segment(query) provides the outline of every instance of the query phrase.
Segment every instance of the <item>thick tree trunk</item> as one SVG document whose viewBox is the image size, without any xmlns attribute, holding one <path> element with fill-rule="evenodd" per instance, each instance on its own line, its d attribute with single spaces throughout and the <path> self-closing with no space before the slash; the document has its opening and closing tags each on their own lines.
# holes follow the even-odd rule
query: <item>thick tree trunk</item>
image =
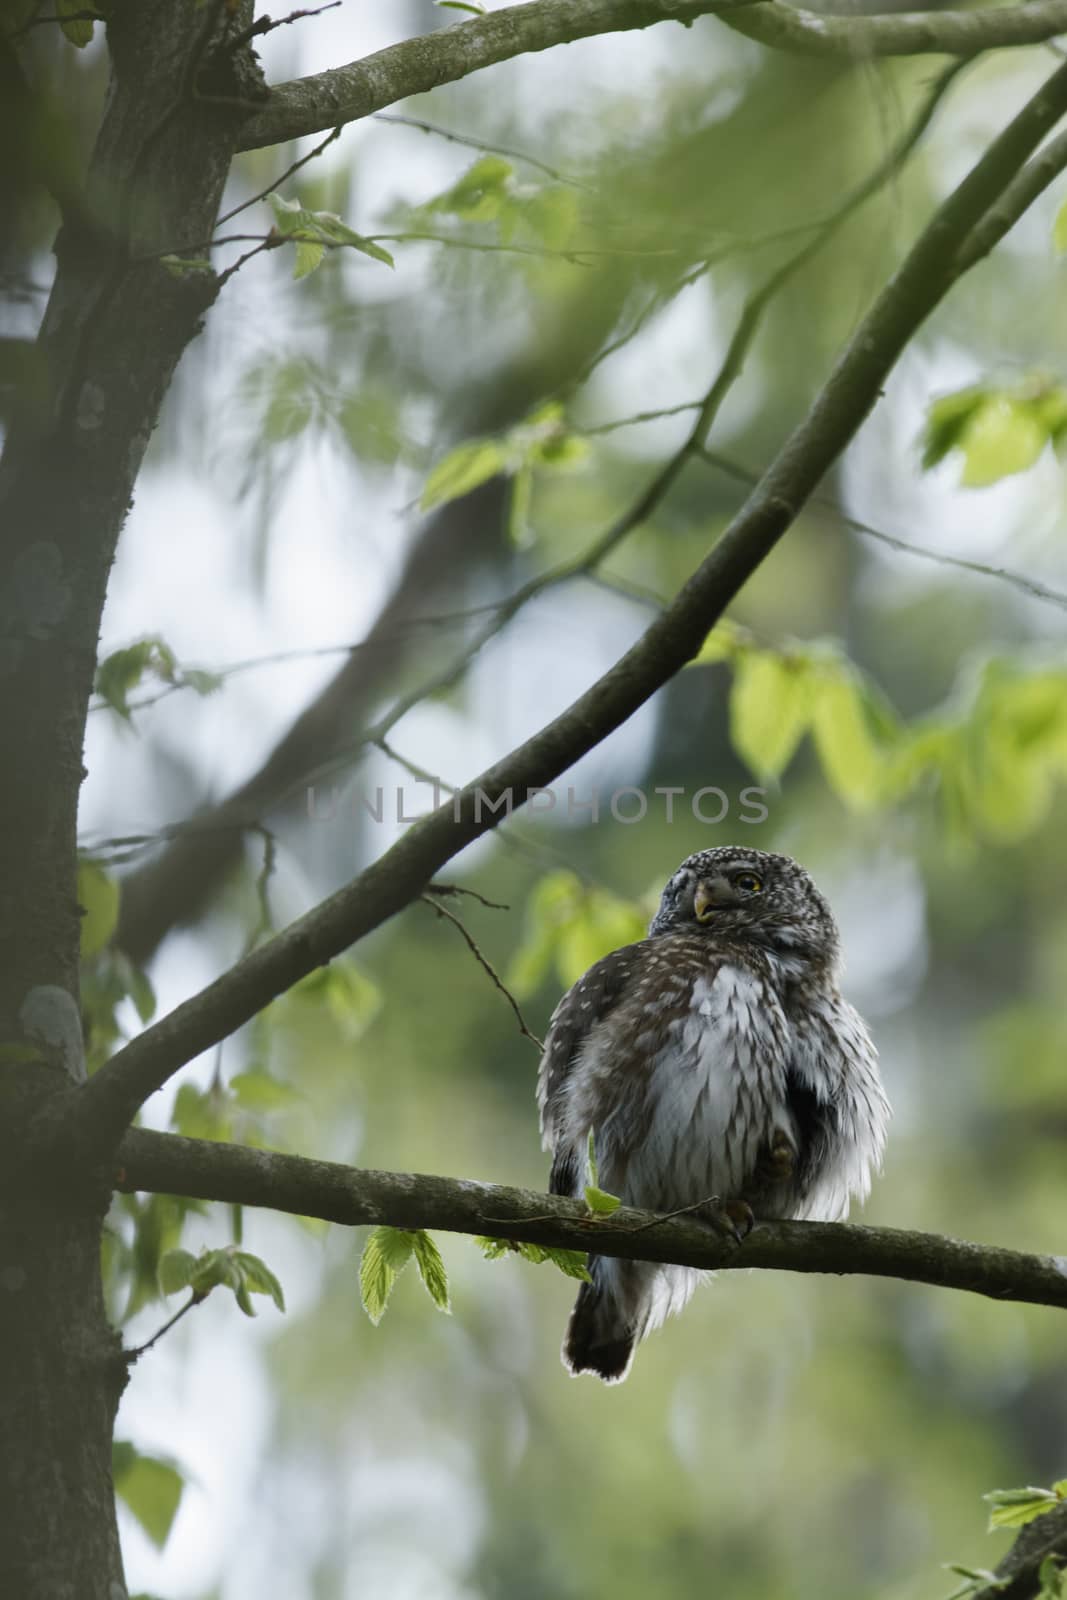
<svg viewBox="0 0 1067 1600">
<path fill-rule="evenodd" d="M 100 1228 L 108 1194 L 91 1179 L 93 1152 L 54 1165 L 32 1131 L 42 1107 L 58 1093 L 73 1096 L 82 1067 L 77 1024 L 79 912 L 76 896 L 76 818 L 84 726 L 108 573 L 147 441 L 177 362 L 217 292 L 212 273 L 170 275 L 157 256 L 202 244 L 211 233 L 239 125 L 263 90 L 251 53 L 227 44 L 250 21 L 251 7 L 180 0 L 111 0 L 108 29 L 113 78 L 82 202 L 67 213 L 57 246 L 58 271 L 39 342 L 48 393 L 15 417 L 0 468 L 0 735 L 5 771 L 0 793 L 0 1182 L 0 1593 L 28 1600 L 119 1600 L 125 1596 L 109 1466 L 112 1425 L 125 1374 L 118 1339 L 106 1322 L 99 1277 Z M 37 1057 L 23 1060 L 27 1039 L 36 1041 Z"/>
<path fill-rule="evenodd" d="M 0 1205 L 0 1483 L 0 1594 L 29 1600 L 122 1600 L 125 1595 L 112 1489 L 110 1453 L 113 1422 L 125 1375 L 119 1339 L 106 1322 L 100 1286 L 100 1214 L 96 1205 L 23 1192 Z"/>
</svg>

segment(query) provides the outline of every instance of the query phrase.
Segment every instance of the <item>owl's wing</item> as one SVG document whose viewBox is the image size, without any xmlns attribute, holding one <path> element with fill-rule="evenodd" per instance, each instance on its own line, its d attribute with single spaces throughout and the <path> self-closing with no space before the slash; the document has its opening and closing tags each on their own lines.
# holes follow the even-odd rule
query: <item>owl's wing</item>
<svg viewBox="0 0 1067 1600">
<path fill-rule="evenodd" d="M 548 1192 L 564 1194 L 576 1194 L 579 1175 L 580 1153 L 570 1147 L 557 1144 L 561 1113 L 567 1100 L 572 1070 L 593 1028 L 610 1014 L 623 996 L 648 940 L 613 951 L 591 967 L 563 997 L 552 1015 L 539 1070 L 537 1092 L 544 1146 L 554 1153 Z"/>
</svg>

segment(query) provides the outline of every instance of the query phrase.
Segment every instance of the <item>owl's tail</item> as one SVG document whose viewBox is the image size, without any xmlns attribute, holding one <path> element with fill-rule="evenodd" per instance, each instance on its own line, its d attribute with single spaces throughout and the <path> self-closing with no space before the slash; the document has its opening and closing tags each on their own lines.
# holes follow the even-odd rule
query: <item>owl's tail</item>
<svg viewBox="0 0 1067 1600">
<path fill-rule="evenodd" d="M 683 1308 L 701 1274 L 688 1269 L 620 1259 L 591 1256 L 588 1264 L 592 1281 L 581 1285 L 561 1348 L 563 1364 L 573 1376 L 588 1371 L 610 1384 L 622 1382 L 628 1374 L 637 1344 L 669 1315 Z"/>
<path fill-rule="evenodd" d="M 585 1371 L 594 1374 L 608 1384 L 621 1383 L 628 1374 L 639 1335 L 613 1298 L 594 1283 L 582 1283 L 566 1330 L 562 1350 L 563 1363 L 573 1377 Z"/>
</svg>

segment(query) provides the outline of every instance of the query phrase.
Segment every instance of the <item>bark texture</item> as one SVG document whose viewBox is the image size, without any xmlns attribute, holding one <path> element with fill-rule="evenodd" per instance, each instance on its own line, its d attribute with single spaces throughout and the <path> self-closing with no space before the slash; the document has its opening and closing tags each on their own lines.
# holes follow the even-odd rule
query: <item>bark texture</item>
<svg viewBox="0 0 1067 1600">
<path fill-rule="evenodd" d="M 6 1044 L 0 1091 L 0 1593 L 24 1600 L 121 1600 L 125 1594 L 111 1483 L 111 1430 L 125 1370 L 102 1303 L 99 1266 L 100 1229 L 109 1193 L 74 1161 L 58 1168 L 35 1150 L 32 1130 L 44 1107 L 73 1094 L 71 1081 L 83 1073 L 77 1017 L 80 912 L 76 892 L 76 820 L 84 727 L 108 574 L 145 447 L 177 362 L 217 292 L 213 273 L 172 275 L 157 258 L 209 235 L 244 111 L 211 96 L 255 97 L 259 80 L 250 54 L 226 48 L 224 34 L 247 23 L 251 10 L 184 0 L 117 0 L 107 8 L 112 79 L 98 137 L 78 205 L 67 205 L 57 245 L 57 275 L 39 340 L 46 387 L 13 418 L 0 470 L 0 732 L 7 778 L 0 789 L 0 1040 Z"/>
</svg>

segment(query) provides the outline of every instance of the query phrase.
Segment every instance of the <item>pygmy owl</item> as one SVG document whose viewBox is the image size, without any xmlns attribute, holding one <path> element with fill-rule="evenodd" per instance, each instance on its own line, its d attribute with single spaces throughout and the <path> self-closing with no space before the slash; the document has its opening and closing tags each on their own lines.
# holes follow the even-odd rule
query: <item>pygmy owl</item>
<svg viewBox="0 0 1067 1600">
<path fill-rule="evenodd" d="M 787 855 L 723 846 L 690 855 L 670 878 L 646 938 L 600 959 L 566 994 L 553 1013 L 540 1067 L 538 1093 L 545 1147 L 553 1153 L 549 1192 L 579 1197 L 591 1179 L 588 1156 L 591 1132 L 599 1185 L 632 1206 L 664 1212 L 699 1206 L 713 1224 L 733 1231 L 758 1218 L 843 1219 L 851 1196 L 865 1197 L 883 1150 L 890 1110 L 878 1073 L 876 1052 L 861 1018 L 838 992 L 839 936 L 830 908 L 808 874 Z M 570 1373 L 591 1372 L 610 1384 L 626 1378 L 637 1342 L 686 1303 L 701 1274 L 683 1267 L 592 1256 L 567 1329 L 562 1354 Z"/>
</svg>

